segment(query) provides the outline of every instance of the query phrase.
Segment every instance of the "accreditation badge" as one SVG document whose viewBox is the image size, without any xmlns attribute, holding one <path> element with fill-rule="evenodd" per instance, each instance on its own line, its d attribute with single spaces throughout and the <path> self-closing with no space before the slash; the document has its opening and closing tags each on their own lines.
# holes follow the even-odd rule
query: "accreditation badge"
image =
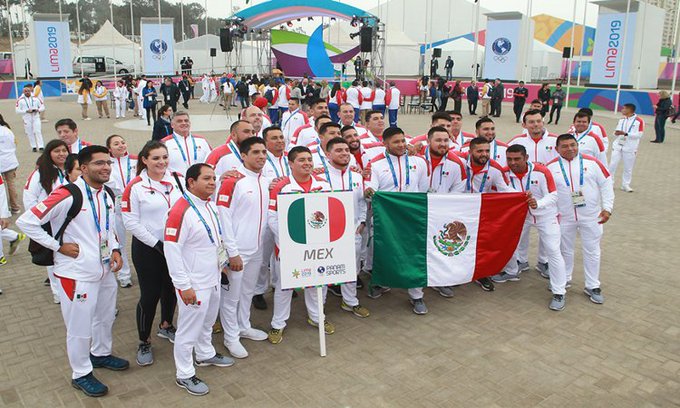
<svg viewBox="0 0 680 408">
<path fill-rule="evenodd" d="M 110 257 L 111 253 L 109 249 L 108 242 L 109 241 L 105 240 L 100 242 L 100 256 L 103 264 L 108 264 L 110 261 Z"/>
<path fill-rule="evenodd" d="M 585 197 L 582 192 L 583 191 L 575 191 L 571 193 L 571 196 L 572 202 L 575 208 L 584 207 L 586 206 L 586 202 Z"/>
<path fill-rule="evenodd" d="M 219 270 L 221 270 L 227 267 L 229 258 L 226 249 L 223 244 L 223 242 L 220 242 L 216 249 L 217 253 L 217 257 L 218 263 L 217 265 Z"/>
</svg>

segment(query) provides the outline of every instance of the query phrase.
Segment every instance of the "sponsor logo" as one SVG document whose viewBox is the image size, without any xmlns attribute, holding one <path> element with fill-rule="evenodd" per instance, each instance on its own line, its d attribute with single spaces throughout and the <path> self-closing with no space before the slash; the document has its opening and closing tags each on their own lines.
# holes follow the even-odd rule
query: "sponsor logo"
<svg viewBox="0 0 680 408">
<path fill-rule="evenodd" d="M 492 50 L 495 55 L 494 60 L 501 63 L 505 63 L 508 59 L 506 55 L 509 53 L 512 48 L 512 44 L 509 39 L 504 37 L 500 37 L 493 41 L 492 46 Z"/>
<path fill-rule="evenodd" d="M 446 256 L 451 257 L 461 254 L 465 250 L 469 243 L 470 239 L 465 224 L 459 221 L 454 221 L 444 225 L 442 230 L 440 230 L 438 235 L 433 236 L 433 243 L 439 252 Z"/>
<path fill-rule="evenodd" d="M 317 269 L 317 274 L 318 272 L 321 276 L 322 275 L 324 274 L 326 270 L 324 266 L 319 266 Z"/>
<path fill-rule="evenodd" d="M 152 53 L 152 57 L 157 60 L 161 60 L 165 59 L 167 51 L 168 51 L 168 46 L 167 42 L 161 39 L 153 39 L 149 45 L 149 48 Z M 197 147 L 200 149 L 200 146 Z"/>
<path fill-rule="evenodd" d="M 315 229 L 319 229 L 324 227 L 326 225 L 327 221 L 327 217 L 320 211 L 316 211 L 310 215 L 307 221 L 310 226 Z"/>
</svg>

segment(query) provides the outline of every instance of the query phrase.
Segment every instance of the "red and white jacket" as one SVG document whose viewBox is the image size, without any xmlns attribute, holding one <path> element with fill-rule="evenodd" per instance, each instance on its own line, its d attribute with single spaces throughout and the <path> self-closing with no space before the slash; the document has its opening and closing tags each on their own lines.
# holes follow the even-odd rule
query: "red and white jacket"
<svg viewBox="0 0 680 408">
<path fill-rule="evenodd" d="M 440 193 L 461 193 L 465 192 L 466 184 L 465 182 L 466 178 L 465 164 L 456 153 L 449 152 L 444 156 L 438 160 L 433 158 L 430 153 L 429 148 L 426 148 L 422 158 L 427 162 L 429 177 L 429 192 Z"/>
<path fill-rule="evenodd" d="M 75 154 L 79 153 L 84 147 L 90 146 L 93 144 L 81 139 L 82 138 L 77 138 L 75 142 L 73 144 L 69 145 L 69 152 Z"/>
<path fill-rule="evenodd" d="M 269 197 L 269 215 L 267 221 L 270 229 L 274 236 L 276 246 L 278 247 L 279 243 L 278 208 L 278 195 L 286 193 L 305 193 L 324 192 L 331 191 L 331 187 L 322 177 L 312 175 L 309 185 L 303 186 L 292 176 L 283 178 L 270 190 Z"/>
<path fill-rule="evenodd" d="M 475 137 L 475 135 L 467 132 L 462 131 L 455 137 L 451 137 L 449 144 L 449 148 L 460 152 L 463 148 L 469 141 Z M 428 145 L 428 138 L 427 134 L 424 134 L 411 138 L 408 143 L 414 146 L 419 143 L 423 144 L 423 149 L 421 149 L 421 154 L 424 154 L 424 147 Z"/>
<path fill-rule="evenodd" d="M 472 165 L 469 160 L 465 162 L 466 180 L 466 184 L 465 193 L 471 193 L 506 192 L 516 192 L 509 184 L 509 181 L 505 175 L 503 167 L 497 162 L 491 159 L 483 166 Z"/>
<path fill-rule="evenodd" d="M 230 141 L 227 143 L 219 146 L 212 151 L 206 158 L 205 163 L 211 165 L 214 169 L 216 176 L 218 180 L 225 172 L 239 168 L 242 163 L 241 155 L 238 147 L 234 141 Z"/>
<path fill-rule="evenodd" d="M 638 147 L 644 131 L 644 122 L 638 115 L 633 115 L 630 117 L 626 117 L 619 119 L 616 129 L 628 133 L 628 136 L 623 135 L 617 136 L 617 137 L 612 146 L 612 151 L 633 152 L 637 152 Z"/>
<path fill-rule="evenodd" d="M 277 157 L 269 151 L 267 151 L 267 160 L 263 169 L 262 174 L 270 181 L 271 181 L 277 178 L 288 176 L 290 175 L 290 169 L 286 153 L 285 152 L 279 157 Z"/>
<path fill-rule="evenodd" d="M 199 290 L 216 287 L 220 282 L 221 268 L 218 264 L 218 246 L 222 245 L 221 228 L 217 210 L 210 200 L 205 201 L 186 191 L 186 196 L 194 203 L 196 210 L 193 209 L 185 197 L 180 198 L 169 211 L 165 222 L 164 241 L 164 252 L 170 276 L 175 288 L 181 291 L 189 289 Z M 206 223 L 201 222 L 198 212 Z"/>
<path fill-rule="evenodd" d="M 354 206 L 354 217 L 355 227 L 358 227 L 361 222 L 366 222 L 367 204 L 364 195 L 364 183 L 362 175 L 354 171 L 350 170 L 349 166 L 343 170 L 334 167 L 330 165 L 327 172 L 324 177 L 330 186 L 332 190 L 352 191 Z"/>
<path fill-rule="evenodd" d="M 155 181 L 149 178 L 146 168 L 128 184 L 123 193 L 121 200 L 121 207 L 122 219 L 126 230 L 141 242 L 150 247 L 154 247 L 158 242 L 163 240 L 164 226 L 160 220 L 165 219 L 169 210 L 182 196 L 182 190 L 171 173 L 167 172 L 161 181 Z M 177 173 L 180 183 L 184 183 L 184 177 Z"/>
<path fill-rule="evenodd" d="M 349 87 L 345 93 L 345 99 L 347 103 L 351 104 L 354 109 L 360 109 L 363 102 L 363 97 L 359 87 Z"/>
<path fill-rule="evenodd" d="M 490 144 L 490 159 L 493 160 L 503 168 L 506 164 L 506 152 L 509 145 L 503 142 L 499 141 L 496 137 Z M 469 151 L 469 141 L 460 149 L 460 156 L 466 158 L 468 157 Z"/>
<path fill-rule="evenodd" d="M 333 104 L 338 106 L 342 104 L 345 100 L 344 91 L 345 90 L 341 89 L 337 91 L 336 92 L 334 96 L 335 97 L 331 97 L 329 92 L 328 100 L 327 101 L 329 105 Z"/>
<path fill-rule="evenodd" d="M 312 143 L 318 143 L 319 136 L 314 124 L 315 123 L 308 123 L 296 129 L 292 136 L 289 144 L 288 151 L 296 146 L 306 146 Z"/>
<path fill-rule="evenodd" d="M 361 87 L 359 91 L 360 91 L 362 99 L 360 105 L 360 109 L 364 110 L 368 110 L 372 109 L 374 93 L 372 89 L 368 87 Z"/>
<path fill-rule="evenodd" d="M 120 158 L 112 157 L 111 173 L 110 180 L 105 184 L 112 189 L 117 197 L 121 195 L 129 183 L 135 178 L 138 159 L 135 155 L 126 154 L 126 155 Z"/>
<path fill-rule="evenodd" d="M 2 177 L 0 177 L 0 219 L 11 218 L 11 213 L 8 204 L 7 196 L 6 191 Z M 0 227 L 0 230 L 2 230 L 2 227 Z"/>
<path fill-rule="evenodd" d="M 237 169 L 239 177 L 229 177 L 222 182 L 217 197 L 217 209 L 223 228 L 222 237 L 229 256 L 254 257 L 261 251 L 262 237 L 267 226 L 269 187 L 269 181 L 264 175 L 249 170 L 242 165 Z"/>
<path fill-rule="evenodd" d="M 600 124 L 591 120 L 589 127 L 588 133 L 592 133 L 600 138 L 605 147 L 605 153 L 608 149 L 609 145 L 609 140 L 605 128 Z M 572 123 L 567 133 L 575 134 L 575 129 Z"/>
<path fill-rule="evenodd" d="M 288 107 L 288 102 L 290 98 L 291 91 L 290 87 L 284 84 L 284 85 L 279 86 L 278 91 L 277 89 L 278 98 L 274 104 L 278 106 L 280 108 L 287 109 Z"/>
<path fill-rule="evenodd" d="M 546 164 L 557 157 L 556 143 L 557 135 L 549 132 L 544 128 L 544 132 L 540 139 L 534 139 L 529 134 L 525 133 L 516 136 L 509 141 L 508 145 L 514 145 L 518 144 L 524 146 L 527 152 L 530 161 L 536 164 Z"/>
<path fill-rule="evenodd" d="M 537 208 L 533 209 L 529 208 L 525 221 L 534 224 L 554 221 L 557 217 L 557 203 L 558 197 L 554 179 L 551 173 L 545 166 L 528 162 L 528 168 L 526 173 L 518 174 L 506 167 L 505 174 L 514 190 L 523 192 L 530 191 L 537 202 Z"/>
<path fill-rule="evenodd" d="M 308 115 L 299 108 L 292 112 L 288 110 L 284 112 L 281 118 L 281 128 L 285 138 L 287 147 L 290 145 L 294 134 L 296 130 L 302 126 L 309 124 L 309 120 Z"/>
<path fill-rule="evenodd" d="M 604 164 L 592 156 L 579 154 L 571 161 L 559 157 L 548 163 L 548 169 L 553 176 L 558 193 L 558 208 L 560 221 L 597 222 L 599 214 L 603 209 L 612 213 L 614 202 L 613 180 Z M 585 199 L 585 206 L 575 207 L 572 200 L 572 193 L 581 191 Z M 584 182 L 581 184 L 581 177 Z"/>
<path fill-rule="evenodd" d="M 395 87 L 390 87 L 389 91 L 386 94 L 385 100 L 388 110 L 398 110 L 400 107 L 400 90 Z"/>
<path fill-rule="evenodd" d="M 313 143 L 307 146 L 310 150 L 313 158 L 314 164 L 314 169 L 324 169 L 324 171 L 330 167 L 331 167 L 330 162 L 325 152 L 319 144 Z M 354 155 L 350 155 L 350 160 L 349 167 L 357 167 L 358 164 Z"/>
<path fill-rule="evenodd" d="M 30 175 L 26 182 L 22 196 L 24 208 L 29 209 L 33 207 L 43 200 L 48 197 L 48 194 L 40 183 L 40 172 L 36 168 Z M 52 184 L 51 192 L 53 192 L 63 185 L 68 183 L 67 177 L 62 170 L 58 170 L 58 177 Z"/>
<path fill-rule="evenodd" d="M 429 187 L 429 181 L 428 166 L 424 159 L 420 157 L 407 155 L 397 156 L 388 153 L 386 148 L 384 152 L 369 162 L 365 169 L 370 169 L 370 173 L 365 182 L 367 188 L 371 188 L 375 191 L 423 192 L 427 192 Z"/>
<path fill-rule="evenodd" d="M 386 93 L 382 88 L 377 88 L 373 90 L 372 95 L 372 106 L 374 109 L 377 108 L 385 108 L 386 104 L 386 99 L 385 101 Z"/>
<path fill-rule="evenodd" d="M 185 176 L 186 171 L 191 165 L 204 162 L 212 149 L 207 140 L 201 136 L 191 134 L 186 138 L 173 132 L 173 134 L 165 137 L 161 140 L 166 146 L 168 150 L 169 161 L 168 168 L 169 172 L 176 172 Z"/>
<path fill-rule="evenodd" d="M 100 242 L 107 242 L 110 256 L 114 249 L 119 249 L 119 244 L 115 232 L 116 228 L 115 224 L 114 203 L 103 187 L 97 190 L 90 188 L 81 177 L 74 183 L 81 190 L 83 201 L 81 209 L 66 228 L 63 237 L 63 243 L 76 243 L 79 247 L 79 255 L 74 259 L 58 252 L 61 244 L 43 229 L 42 225 L 49 222 L 55 234 L 65 221 L 67 213 L 73 202 L 73 195 L 65 188 L 59 188 L 42 201 L 26 211 L 16 222 L 17 226 L 29 237 L 43 246 L 54 251 L 54 274 L 59 277 L 81 281 L 97 282 L 104 279 L 106 274 L 110 273 L 110 262 L 104 263 L 101 256 Z M 97 216 L 100 232 L 96 229 L 94 209 Z M 92 195 L 92 201 L 88 200 L 87 188 Z"/>
<path fill-rule="evenodd" d="M 578 134 L 570 129 L 570 133 L 574 135 L 579 145 L 579 152 L 588 155 L 595 157 L 607 166 L 607 160 L 606 149 L 601 139 L 591 129 L 590 133 L 588 130 L 580 134 Z"/>
</svg>

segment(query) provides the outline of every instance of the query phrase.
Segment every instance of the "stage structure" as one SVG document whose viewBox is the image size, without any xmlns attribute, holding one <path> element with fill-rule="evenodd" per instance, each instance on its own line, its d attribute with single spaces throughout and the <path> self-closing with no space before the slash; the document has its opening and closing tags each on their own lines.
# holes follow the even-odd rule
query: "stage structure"
<svg viewBox="0 0 680 408">
<path fill-rule="evenodd" d="M 369 70 L 374 79 L 384 80 L 385 70 L 385 27 L 376 16 L 358 8 L 332 0 L 268 0 L 238 12 L 226 19 L 226 27 L 230 32 L 233 48 L 227 57 L 228 65 L 240 71 L 243 67 L 242 43 L 250 40 L 257 66 L 251 68 L 259 75 L 270 74 L 273 68 L 272 29 L 292 26 L 294 20 L 320 18 L 332 21 L 339 20 L 349 21 L 352 27 L 357 27 L 357 32 L 352 35 L 357 36 L 364 32 L 364 44 L 370 44 L 370 52 L 366 46 L 361 53 L 362 60 L 369 60 Z M 310 37 L 303 36 L 306 42 L 300 42 L 298 47 L 305 47 L 303 59 L 308 66 L 296 66 L 290 64 L 301 64 L 301 59 L 295 58 L 276 58 L 285 74 L 305 72 L 314 77 L 332 79 L 336 75 L 332 64 L 346 62 L 361 50 L 358 46 L 354 55 L 348 56 L 349 52 L 337 52 L 330 58 L 327 50 L 333 47 L 323 41 L 323 25 L 320 25 Z"/>
</svg>

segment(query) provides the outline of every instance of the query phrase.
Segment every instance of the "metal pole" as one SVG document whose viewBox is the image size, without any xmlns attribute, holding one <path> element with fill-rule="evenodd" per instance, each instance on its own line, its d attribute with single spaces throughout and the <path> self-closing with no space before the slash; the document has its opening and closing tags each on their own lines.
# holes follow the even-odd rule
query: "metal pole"
<svg viewBox="0 0 680 408">
<path fill-rule="evenodd" d="M 424 39 L 423 62 L 423 76 L 429 72 L 427 64 L 428 62 L 427 57 L 428 47 L 428 36 L 429 32 L 428 25 L 428 16 L 429 10 L 430 0 L 425 0 L 425 22 L 424 27 L 425 25 Z"/>
<path fill-rule="evenodd" d="M 472 80 L 477 81 L 478 50 L 478 44 L 479 40 L 478 35 L 479 27 L 480 5 L 481 0 L 477 0 L 475 4 L 475 12 L 474 25 L 473 34 L 474 42 L 473 55 L 472 74 L 471 76 Z"/>
<path fill-rule="evenodd" d="M 641 69 L 642 59 L 642 52 L 640 52 L 637 67 L 636 80 L 636 84 L 635 88 L 638 89 L 640 88 Z M 647 4 L 645 4 L 642 13 L 642 26 L 646 25 L 646 18 Z M 644 45 L 645 31 L 647 30 L 642 30 L 641 39 L 640 43 Z M 638 2 L 638 11 L 641 4 L 643 2 Z"/>
<path fill-rule="evenodd" d="M 585 46 L 583 45 L 587 42 L 586 33 L 586 21 L 588 4 L 588 0 L 585 0 L 584 5 L 583 22 L 583 26 L 581 44 L 581 48 L 579 52 L 579 62 L 577 78 L 577 86 L 580 86 L 581 75 L 583 62 L 583 54 Z"/>
<path fill-rule="evenodd" d="M 134 28 L 133 8 L 132 4 L 132 0 L 128 0 L 130 1 L 130 10 L 131 32 L 131 40 L 133 43 L 133 64 L 135 72 L 135 74 L 137 73 L 136 69 L 137 69 L 136 61 L 137 51 L 137 46 L 135 41 Z"/>
<path fill-rule="evenodd" d="M 114 32 L 112 29 L 111 35 L 112 47 L 114 63 L 114 70 L 113 68 L 114 76 L 114 80 L 117 84 L 117 77 L 116 56 L 116 51 L 115 53 L 116 48 L 114 40 Z M 111 24 L 115 31 L 115 27 L 113 17 L 113 1 L 111 0 L 109 1 L 110 7 Z"/>
<path fill-rule="evenodd" d="M 622 81 L 622 77 L 621 72 L 625 55 L 625 50 L 627 38 L 627 32 L 629 20 L 629 16 L 630 10 L 631 0 L 627 0 L 626 14 L 622 31 L 622 40 L 620 58 L 618 61 L 617 76 L 618 74 L 616 95 L 614 109 L 615 114 L 618 110 L 618 106 L 620 98 L 620 90 Z"/>
<path fill-rule="evenodd" d="M 22 30 L 23 38 L 26 44 L 24 48 L 24 60 L 26 75 L 26 80 L 29 80 L 30 76 L 30 70 L 26 64 L 27 61 L 31 62 L 28 58 L 28 51 L 30 44 L 27 37 L 26 24 L 26 20 L 24 2 L 25 1 L 21 0 L 20 3 L 22 23 Z"/>
<path fill-rule="evenodd" d="M 62 5 L 62 1 L 60 0 L 58 2 L 59 15 L 59 19 L 60 23 L 63 22 Z M 68 78 L 66 74 L 65 73 L 64 78 L 66 80 Z M 69 35 L 69 47 L 70 45 L 70 33 Z"/>
<path fill-rule="evenodd" d="M 183 0 L 181 0 L 180 3 L 180 7 L 181 27 L 181 40 L 184 41 L 185 39 L 185 30 L 184 23 L 183 4 Z"/>
<path fill-rule="evenodd" d="M 680 23 L 680 7 L 676 7 L 676 13 L 674 33 L 673 55 L 674 65 L 672 80 L 671 91 L 672 96 L 675 92 L 676 80 L 678 69 L 678 54 L 680 51 L 680 42 L 678 38 L 678 33 L 679 29 L 678 26 Z"/>
<path fill-rule="evenodd" d="M 80 27 L 79 8 L 79 0 L 76 0 L 76 15 L 77 25 L 78 53 L 79 59 L 81 63 L 80 64 L 81 78 L 84 77 L 84 64 L 82 63 L 81 44 L 81 31 Z"/>
<path fill-rule="evenodd" d="M 525 39 L 526 37 L 527 39 L 525 55 L 525 63 L 524 67 L 523 80 L 527 83 L 531 81 L 531 72 L 529 66 L 531 60 L 532 62 L 532 56 L 530 51 L 533 47 L 533 43 L 534 39 L 531 33 L 531 22 L 532 4 L 532 0 L 529 0 L 527 5 L 526 18 L 526 22 L 527 26 Z"/>
<path fill-rule="evenodd" d="M 11 21 L 11 15 L 9 5 L 9 0 L 5 0 L 6 5 L 8 14 L 9 37 L 10 45 L 10 51 L 12 55 L 13 69 L 13 75 L 14 89 L 15 99 L 18 98 L 18 86 L 16 72 L 16 56 L 14 50 L 13 36 L 12 32 Z"/>
<path fill-rule="evenodd" d="M 207 36 L 208 32 L 208 4 L 207 0 L 205 0 L 205 33 Z"/>
<path fill-rule="evenodd" d="M 571 35 L 570 46 L 570 54 L 568 59 L 567 68 L 567 78 L 566 103 L 566 107 L 570 106 L 569 105 L 570 85 L 572 61 L 573 57 L 574 48 L 575 26 L 576 12 L 577 0 L 574 0 L 574 3 L 572 19 Z"/>
</svg>

